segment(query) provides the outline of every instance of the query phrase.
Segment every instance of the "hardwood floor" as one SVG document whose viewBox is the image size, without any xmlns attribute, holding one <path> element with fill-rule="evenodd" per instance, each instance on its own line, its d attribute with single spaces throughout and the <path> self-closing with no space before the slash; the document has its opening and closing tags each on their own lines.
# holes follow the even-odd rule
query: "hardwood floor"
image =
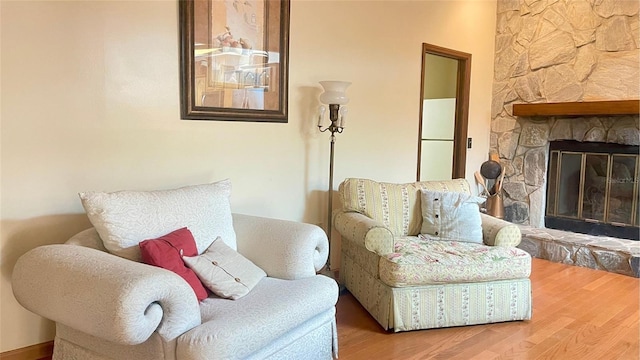
<svg viewBox="0 0 640 360">
<path fill-rule="evenodd" d="M 452 328 L 434 329 L 396 333 L 385 332 L 348 292 L 340 296 L 337 307 L 337 320 L 339 343 L 339 360 L 461 359 L 525 359 L 640 360 L 640 279 L 612 273 L 555 263 L 539 259 L 533 259 L 532 279 L 533 303 L 533 320 Z M 47 357 L 41 360 L 51 360 Z"/>
<path fill-rule="evenodd" d="M 640 359 L 640 304 L 640 279 L 607 272 L 533 259 L 532 273 L 533 309 L 532 320 L 460 327 L 393 333 L 385 332 L 348 292 L 340 296 L 337 308 L 337 316 L 340 360 L 367 359 L 528 359 Z"/>
</svg>

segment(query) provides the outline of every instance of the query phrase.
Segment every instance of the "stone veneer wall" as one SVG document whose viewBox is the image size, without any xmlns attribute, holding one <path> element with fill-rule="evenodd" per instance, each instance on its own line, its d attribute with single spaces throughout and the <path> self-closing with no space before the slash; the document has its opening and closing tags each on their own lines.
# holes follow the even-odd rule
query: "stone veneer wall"
<svg viewBox="0 0 640 360">
<path fill-rule="evenodd" d="M 504 190 L 505 219 L 522 224 L 543 227 L 548 153 L 548 141 L 561 139 L 608 142 L 636 145 L 640 143 L 639 115 L 606 117 L 564 118 L 558 117 L 522 118 L 512 116 L 512 104 L 517 103 L 534 103 L 640 99 L 640 45 L 639 2 L 635 0 L 498 0 L 497 11 L 496 47 L 490 146 L 491 150 L 499 154 L 501 163 L 506 167 Z"/>
</svg>

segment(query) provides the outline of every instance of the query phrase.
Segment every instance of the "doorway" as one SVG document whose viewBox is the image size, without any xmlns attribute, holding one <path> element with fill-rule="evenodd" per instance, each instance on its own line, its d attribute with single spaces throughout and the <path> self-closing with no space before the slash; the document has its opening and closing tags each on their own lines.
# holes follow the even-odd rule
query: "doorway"
<svg viewBox="0 0 640 360">
<path fill-rule="evenodd" d="M 436 180 L 442 180 L 465 177 L 470 83 L 471 54 L 428 44 L 423 42 L 422 49 L 422 63 L 418 147 L 417 181 Z"/>
</svg>

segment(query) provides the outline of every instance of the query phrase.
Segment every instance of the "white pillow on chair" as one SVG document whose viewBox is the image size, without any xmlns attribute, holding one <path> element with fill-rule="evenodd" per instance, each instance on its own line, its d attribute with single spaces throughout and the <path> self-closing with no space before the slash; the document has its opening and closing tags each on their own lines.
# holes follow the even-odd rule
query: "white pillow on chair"
<svg viewBox="0 0 640 360">
<path fill-rule="evenodd" d="M 444 192 L 421 190 L 421 206 L 423 221 L 422 219 L 421 234 L 432 240 L 436 240 L 457 241 L 479 243 L 483 243 L 482 230 L 482 222 L 479 209 L 479 205 L 485 201 L 484 198 L 464 193 L 456 192 Z"/>
<path fill-rule="evenodd" d="M 199 253 L 203 253 L 218 236 L 231 248 L 236 249 L 236 237 L 233 225 L 230 205 L 231 183 L 229 179 L 213 183 L 190 186 L 169 190 L 148 191 L 84 192 L 79 194 L 84 208 L 90 220 L 102 239 L 106 249 L 113 254 L 135 261 L 142 261 L 138 244 L 144 240 L 159 237 L 176 229 L 186 227 L 192 232 Z"/>
<path fill-rule="evenodd" d="M 229 247 L 221 239 L 216 239 L 205 252 L 198 256 L 188 257 L 183 255 L 183 260 L 189 268 L 193 270 L 204 285 L 215 294 L 221 297 L 236 300 L 248 294 L 266 274 L 264 271 L 239 253 Z"/>
</svg>

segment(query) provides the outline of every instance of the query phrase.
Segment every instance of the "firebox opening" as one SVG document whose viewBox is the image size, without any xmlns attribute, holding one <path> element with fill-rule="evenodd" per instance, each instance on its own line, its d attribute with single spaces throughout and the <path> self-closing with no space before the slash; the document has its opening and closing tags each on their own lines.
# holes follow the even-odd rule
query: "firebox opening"
<svg viewBox="0 0 640 360">
<path fill-rule="evenodd" d="M 545 226 L 549 228 L 564 230 L 593 235 L 602 235 L 635 240 L 640 239 L 640 213 L 638 184 L 640 163 L 637 146 L 592 142 L 562 141 L 554 141 L 550 143 L 547 185 L 547 196 Z"/>
</svg>

